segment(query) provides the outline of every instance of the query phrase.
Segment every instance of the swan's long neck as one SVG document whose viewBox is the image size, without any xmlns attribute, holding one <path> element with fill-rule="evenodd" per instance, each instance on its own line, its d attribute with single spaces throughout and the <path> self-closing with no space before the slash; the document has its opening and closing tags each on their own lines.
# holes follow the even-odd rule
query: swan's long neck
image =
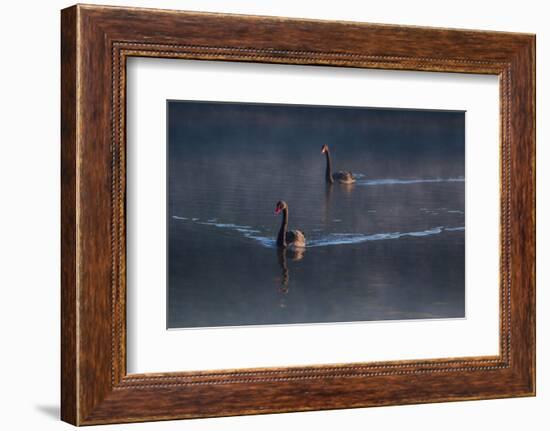
<svg viewBox="0 0 550 431">
<path fill-rule="evenodd" d="M 325 153 L 326 159 L 326 180 L 327 182 L 332 184 L 334 182 L 332 174 L 331 159 L 328 148 Z"/>
<path fill-rule="evenodd" d="M 288 224 L 288 210 L 289 209 L 285 208 L 282 210 L 283 214 L 282 221 L 280 229 L 278 234 L 277 241 L 277 246 L 284 247 L 286 247 L 286 235 Z"/>
</svg>

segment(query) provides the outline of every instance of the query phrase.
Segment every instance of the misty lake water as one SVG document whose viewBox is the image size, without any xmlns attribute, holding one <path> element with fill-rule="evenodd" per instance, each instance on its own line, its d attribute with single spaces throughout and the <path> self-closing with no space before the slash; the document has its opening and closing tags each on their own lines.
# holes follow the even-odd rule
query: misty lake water
<svg viewBox="0 0 550 431">
<path fill-rule="evenodd" d="M 339 322 L 465 317 L 464 112 L 455 112 L 188 102 L 169 101 L 168 106 L 168 313 L 168 328 Z M 282 220 L 273 213 L 278 200 L 289 203 L 289 228 L 304 231 L 308 247 L 300 252 L 278 250 L 274 242 Z M 321 153 L 321 145 L 329 144 L 335 170 L 352 170 L 357 180 L 354 185 L 325 184 L 325 158 Z"/>
</svg>

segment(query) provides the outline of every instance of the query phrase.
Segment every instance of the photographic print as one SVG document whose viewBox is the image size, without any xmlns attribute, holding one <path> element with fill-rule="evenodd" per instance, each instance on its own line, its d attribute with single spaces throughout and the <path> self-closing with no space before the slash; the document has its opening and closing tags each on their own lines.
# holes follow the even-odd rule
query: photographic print
<svg viewBox="0 0 550 431">
<path fill-rule="evenodd" d="M 168 250 L 167 321 L 168 329 L 261 325 L 275 325 L 455 318 L 465 318 L 465 112 L 390 108 L 296 105 L 168 100 L 167 105 L 167 246 Z"/>
</svg>

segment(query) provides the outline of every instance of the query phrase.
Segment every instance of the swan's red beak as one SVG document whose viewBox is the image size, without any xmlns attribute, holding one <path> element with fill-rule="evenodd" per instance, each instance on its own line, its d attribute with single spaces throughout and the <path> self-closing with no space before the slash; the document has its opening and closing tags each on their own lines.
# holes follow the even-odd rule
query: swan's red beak
<svg viewBox="0 0 550 431">
<path fill-rule="evenodd" d="M 276 207 L 275 211 L 275 215 L 278 215 L 280 213 L 281 209 L 280 207 Z"/>
</svg>

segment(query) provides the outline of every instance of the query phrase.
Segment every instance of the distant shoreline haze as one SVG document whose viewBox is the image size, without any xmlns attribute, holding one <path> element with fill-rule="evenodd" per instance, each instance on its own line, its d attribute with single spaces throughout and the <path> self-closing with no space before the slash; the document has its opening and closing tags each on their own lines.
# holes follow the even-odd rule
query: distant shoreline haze
<svg viewBox="0 0 550 431">
<path fill-rule="evenodd" d="M 356 171 L 368 170 L 369 176 L 375 178 L 464 177 L 465 147 L 465 113 L 461 111 L 408 110 L 346 107 L 341 108 L 294 105 L 188 102 L 169 101 L 169 139 L 174 142 L 193 142 L 195 156 L 201 160 L 222 158 L 229 151 L 244 149 L 250 152 L 272 155 L 275 161 L 283 163 L 285 157 L 304 157 L 301 146 L 307 146 L 316 151 L 325 143 L 333 147 L 336 159 L 345 146 L 346 152 L 339 157 L 351 156 L 348 161 Z M 314 169 L 316 165 L 305 161 L 301 169 Z M 171 151 L 185 151 L 186 146 L 173 145 Z"/>
</svg>

